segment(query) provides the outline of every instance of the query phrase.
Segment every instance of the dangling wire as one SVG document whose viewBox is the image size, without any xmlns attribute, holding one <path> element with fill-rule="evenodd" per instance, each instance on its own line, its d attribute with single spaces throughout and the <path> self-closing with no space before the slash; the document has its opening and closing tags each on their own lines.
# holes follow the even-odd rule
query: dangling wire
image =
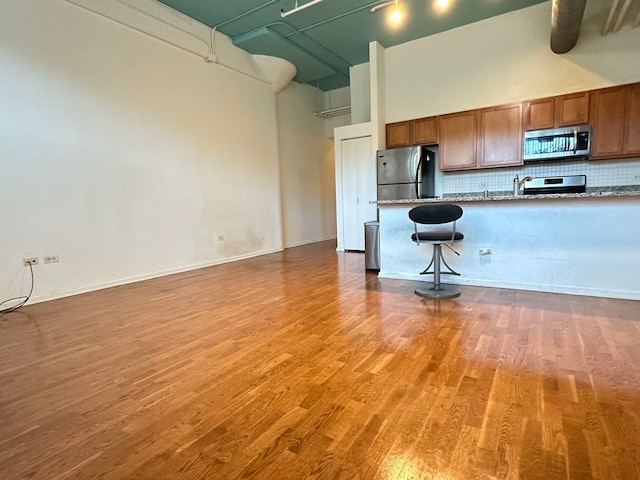
<svg viewBox="0 0 640 480">
<path fill-rule="evenodd" d="M 20 302 L 16 305 L 0 310 L 0 317 L 6 314 L 14 311 L 20 308 L 26 304 L 29 300 L 33 292 L 34 286 L 34 279 L 33 268 L 30 262 L 29 264 L 31 277 L 31 285 L 30 290 L 28 295 L 24 296 L 16 297 L 0 302 L 0 306 L 6 303 L 13 301 L 20 300 Z"/>
</svg>

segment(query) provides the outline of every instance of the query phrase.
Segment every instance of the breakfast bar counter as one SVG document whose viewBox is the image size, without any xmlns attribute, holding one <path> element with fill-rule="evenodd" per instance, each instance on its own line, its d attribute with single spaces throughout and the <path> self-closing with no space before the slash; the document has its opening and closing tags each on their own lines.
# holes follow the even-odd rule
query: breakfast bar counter
<svg viewBox="0 0 640 480">
<path fill-rule="evenodd" d="M 382 200 L 374 202 L 379 205 L 400 204 L 448 203 L 467 202 L 517 201 L 526 201 L 552 199 L 592 198 L 615 197 L 629 197 L 640 196 L 640 185 L 636 186 L 611 187 L 598 187 L 590 188 L 584 193 L 547 194 L 531 195 L 514 195 L 510 192 L 505 191 L 481 193 L 447 194 L 442 197 L 434 198 L 389 200 Z"/>
<path fill-rule="evenodd" d="M 409 209 L 427 203 L 457 203 L 465 210 L 456 227 L 466 236 L 455 247 L 460 257 L 444 248 L 445 259 L 461 276 L 443 276 L 443 282 L 449 283 L 621 298 L 640 300 L 640 187 L 608 188 L 590 189 L 583 194 L 510 195 L 506 193 L 449 195 L 442 198 L 432 199 L 378 201 L 380 228 L 380 277 L 432 281 L 432 275 L 422 276 L 418 273 L 425 268 L 432 248 L 429 244 L 416 245 L 411 239 L 413 224 L 408 217 Z"/>
</svg>

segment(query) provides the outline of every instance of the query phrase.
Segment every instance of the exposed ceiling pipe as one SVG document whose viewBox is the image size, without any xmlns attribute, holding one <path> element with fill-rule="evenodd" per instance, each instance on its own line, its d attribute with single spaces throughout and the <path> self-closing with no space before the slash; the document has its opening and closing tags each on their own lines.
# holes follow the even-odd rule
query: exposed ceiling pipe
<svg viewBox="0 0 640 480">
<path fill-rule="evenodd" d="M 579 36 L 582 21 L 586 4 L 586 0 L 553 0 L 552 9 L 550 46 L 552 51 L 557 54 L 563 54 L 568 52 L 575 47 Z"/>
<path fill-rule="evenodd" d="M 342 62 L 349 67 L 353 65 L 342 57 L 315 40 L 303 33 L 302 31 L 295 28 L 282 20 L 277 22 L 272 22 L 247 32 L 230 37 L 234 40 L 247 34 L 252 32 L 257 31 L 261 28 L 277 25 L 281 25 L 287 27 L 292 32 L 284 36 L 285 39 L 298 47 L 302 48 L 302 44 L 289 38 L 294 35 L 299 35 L 303 37 L 308 41 L 316 45 L 316 46 Z M 269 0 L 264 3 L 215 25 L 214 30 L 233 22 L 282 0 Z M 315 55 L 316 60 L 320 61 L 327 67 L 348 78 L 348 74 L 337 67 L 328 63 Z M 318 3 L 316 0 L 300 7 L 296 4 L 296 11 L 303 9 L 314 3 Z M 287 15 L 295 12 L 291 10 Z M 363 7 L 367 9 L 370 5 Z M 362 9 L 362 6 L 356 10 Z"/>
<path fill-rule="evenodd" d="M 203 43 L 207 48 L 207 55 L 203 56 L 202 54 L 176 44 L 143 29 L 133 26 L 83 4 L 81 0 L 64 0 L 68 3 L 98 15 L 126 27 L 147 35 L 168 44 L 187 52 L 201 57 L 206 61 L 213 56 L 215 56 L 215 52 L 212 46 L 203 39 L 191 32 L 155 16 L 148 12 L 138 8 L 121 0 L 112 0 L 113 2 L 145 16 L 164 25 L 181 32 Z"/>
<path fill-rule="evenodd" d="M 63 0 L 68 3 L 77 7 L 83 9 L 113 22 L 141 33 L 186 52 L 197 56 L 208 62 L 215 63 L 221 67 L 265 84 L 271 84 L 269 80 L 255 76 L 219 62 L 217 62 L 214 46 L 213 45 L 215 29 L 212 30 L 212 46 L 205 40 L 195 34 L 166 21 L 149 12 L 136 8 L 122 0 L 114 0 L 114 2 L 126 7 L 160 23 L 186 34 L 201 42 L 208 47 L 206 55 L 178 44 L 144 29 L 140 28 L 95 9 L 81 3 L 83 0 Z M 175 12 L 176 11 L 161 4 L 163 7 Z M 203 27 L 209 28 L 202 23 Z M 185 15 L 177 12 L 181 16 Z"/>
<path fill-rule="evenodd" d="M 393 0 L 392 0 L 384 3 L 375 5 L 371 7 L 370 6 L 370 11 L 373 13 L 381 9 L 386 8 L 390 6 L 395 5 L 395 1 Z"/>
<path fill-rule="evenodd" d="M 348 70 L 344 71 L 335 65 L 329 63 L 322 58 L 314 54 L 298 42 L 290 38 L 293 34 L 298 34 L 316 45 L 323 50 L 344 62 L 350 68 L 352 64 L 310 37 L 283 21 L 278 21 L 269 23 L 250 31 L 231 38 L 235 45 L 238 38 L 239 38 L 268 27 L 280 25 L 292 30 L 291 34 L 282 37 L 288 42 L 292 44 L 330 69 L 335 71 L 346 78 L 349 78 Z"/>
<path fill-rule="evenodd" d="M 625 2 L 620 12 L 617 20 L 613 29 L 613 33 L 615 33 L 619 30 L 624 19 L 632 2 L 632 0 L 625 0 Z"/>
<path fill-rule="evenodd" d="M 613 0 L 609 12 L 608 17 L 602 32 L 602 35 L 606 35 L 611 32 L 612 33 L 618 32 L 622 25 L 633 2 L 633 0 L 625 0 L 618 13 L 618 8 L 620 4 L 620 0 Z M 632 28 L 637 28 L 640 24 L 640 12 L 632 23 Z M 617 13 L 617 20 L 616 17 L 616 11 Z"/>
<path fill-rule="evenodd" d="M 373 13 L 373 9 L 380 5 L 380 8 L 393 5 L 395 4 L 395 0 L 390 0 L 389 2 L 385 2 L 381 4 L 380 2 L 374 2 L 363 6 L 357 7 L 348 11 L 342 13 L 325 19 L 298 29 L 297 30 L 298 33 L 306 31 L 336 20 L 340 19 L 365 9 L 370 9 Z M 288 37 L 294 34 L 288 34 L 287 37 Z"/>
<path fill-rule="evenodd" d="M 617 9 L 618 8 L 619 0 L 613 0 L 612 3 L 605 25 L 602 32 L 602 35 L 606 35 L 609 31 L 613 22 L 614 17 Z"/>
<path fill-rule="evenodd" d="M 226 20 L 214 26 L 216 29 L 241 18 L 257 11 L 281 0 L 270 0 L 266 2 L 240 14 Z"/>
</svg>

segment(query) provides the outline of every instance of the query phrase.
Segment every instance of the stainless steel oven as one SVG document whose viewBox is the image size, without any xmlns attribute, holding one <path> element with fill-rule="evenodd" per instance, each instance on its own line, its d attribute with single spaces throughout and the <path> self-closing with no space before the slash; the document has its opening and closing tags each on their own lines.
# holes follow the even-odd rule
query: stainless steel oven
<svg viewBox="0 0 640 480">
<path fill-rule="evenodd" d="M 524 195 L 550 194 L 583 193 L 586 191 L 586 175 L 573 175 L 571 176 L 545 177 L 532 178 L 524 181 Z"/>
</svg>

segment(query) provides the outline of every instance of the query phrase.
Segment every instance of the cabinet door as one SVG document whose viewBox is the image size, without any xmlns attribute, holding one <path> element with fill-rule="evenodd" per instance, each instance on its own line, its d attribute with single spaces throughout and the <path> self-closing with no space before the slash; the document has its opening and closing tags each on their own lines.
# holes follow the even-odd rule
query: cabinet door
<svg viewBox="0 0 640 480">
<path fill-rule="evenodd" d="M 627 87 L 625 123 L 624 153 L 631 155 L 633 154 L 638 155 L 640 154 L 640 84 L 635 84 Z"/>
<path fill-rule="evenodd" d="M 342 140 L 341 146 L 342 160 L 342 193 L 343 245 L 346 250 L 364 250 L 364 222 L 377 219 L 377 205 L 368 203 L 376 198 L 375 169 L 370 136 L 358 138 Z"/>
<path fill-rule="evenodd" d="M 589 119 L 589 92 L 578 93 L 560 96 L 555 98 L 555 126 L 559 127 L 579 125 L 588 123 Z"/>
<path fill-rule="evenodd" d="M 555 98 L 546 98 L 525 102 L 525 127 L 528 131 L 545 129 L 554 127 L 554 112 Z"/>
<path fill-rule="evenodd" d="M 522 104 L 492 108 L 481 109 L 481 125 L 479 141 L 480 154 L 479 158 L 481 167 L 515 166 L 523 164 L 522 143 L 523 139 L 522 128 Z"/>
<path fill-rule="evenodd" d="M 412 121 L 413 135 L 413 145 L 432 145 L 438 143 L 438 126 L 437 117 L 431 117 L 414 120 Z"/>
<path fill-rule="evenodd" d="M 412 146 L 411 131 L 411 126 L 409 121 L 402 122 L 399 122 L 386 125 L 386 148 L 393 148 L 407 146 Z"/>
<path fill-rule="evenodd" d="M 593 128 L 592 149 L 591 158 L 611 158 L 623 155 L 625 105 L 626 101 L 626 91 L 625 87 L 616 87 L 594 91 L 591 95 L 591 108 L 590 112 L 591 122 Z"/>
<path fill-rule="evenodd" d="M 476 160 L 477 154 L 477 111 L 470 111 L 460 113 L 444 115 L 440 117 L 440 169 L 443 171 L 449 171 L 462 170 L 476 168 L 477 164 Z"/>
</svg>

